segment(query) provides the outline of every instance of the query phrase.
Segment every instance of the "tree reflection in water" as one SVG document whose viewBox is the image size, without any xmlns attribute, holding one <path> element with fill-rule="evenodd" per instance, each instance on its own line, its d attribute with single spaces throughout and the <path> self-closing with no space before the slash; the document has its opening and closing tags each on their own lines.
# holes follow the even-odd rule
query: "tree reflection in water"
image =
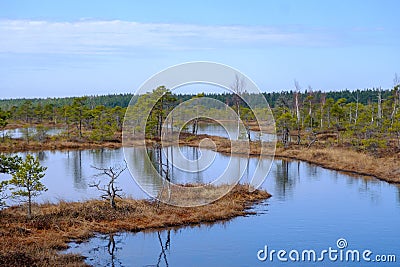
<svg viewBox="0 0 400 267">
<path fill-rule="evenodd" d="M 397 199 L 400 205 L 400 186 L 398 185 L 397 184 L 398 194 L 398 198 Z"/>
<path fill-rule="evenodd" d="M 108 266 L 113 267 L 130 266 L 139 260 L 139 261 L 144 259 L 135 259 L 135 252 L 127 258 L 126 252 L 129 251 L 129 247 L 132 245 L 126 237 L 133 234 L 115 233 L 111 233 L 109 234 L 103 234 L 96 237 L 95 245 L 84 242 L 85 246 L 89 245 L 86 256 L 87 257 L 86 262 L 93 266 Z M 149 236 L 154 236 L 152 250 L 145 253 L 147 255 L 145 261 L 149 262 L 151 263 L 144 266 L 169 266 L 168 257 L 170 256 L 171 234 L 171 230 L 165 230 L 161 231 L 155 232 Z M 78 243 L 76 247 L 83 245 Z M 157 247 L 159 246 L 159 254 Z M 142 256 L 136 255 L 140 258 Z"/>
<path fill-rule="evenodd" d="M 275 182 L 276 188 L 276 193 L 279 198 L 284 199 L 285 199 L 286 196 L 288 192 L 291 193 L 295 184 L 295 179 L 294 177 L 295 173 L 289 171 L 290 165 L 291 162 L 281 159 L 283 160 L 276 160 L 276 165 L 275 174 L 276 184 Z M 299 169 L 297 169 L 298 174 L 299 173 Z"/>
<path fill-rule="evenodd" d="M 122 239 L 117 237 L 119 237 L 119 235 L 118 234 L 110 233 L 111 234 L 101 236 L 100 239 L 108 241 L 106 246 L 105 247 L 103 242 L 103 244 L 93 248 L 89 253 L 89 254 L 96 254 L 100 252 L 99 258 L 95 255 L 91 260 L 92 260 L 105 261 L 103 262 L 96 262 L 90 263 L 99 266 L 109 266 L 114 267 L 119 266 L 123 266 L 123 265 L 121 260 L 117 258 L 116 252 L 122 249 L 121 242 L 122 244 Z M 101 252 L 105 252 L 105 251 L 109 254 L 109 258 L 105 257 L 106 254 Z"/>
<path fill-rule="evenodd" d="M 120 266 L 122 266 L 122 262 L 117 259 L 115 255 L 115 253 L 118 249 L 122 249 L 122 247 L 116 247 L 116 244 L 121 242 L 121 240 L 120 240 L 116 243 L 114 238 L 114 234 L 109 234 L 109 240 L 107 245 L 107 249 L 110 256 L 110 262 L 112 267 L 116 267 L 115 266 L 116 261 Z"/>
<path fill-rule="evenodd" d="M 74 188 L 81 190 L 87 188 L 87 183 L 83 173 L 82 154 L 82 150 L 78 150 L 76 151 L 67 151 L 67 162 L 66 166 L 68 172 L 72 172 L 72 175 L 74 184 Z"/>
<path fill-rule="evenodd" d="M 165 262 L 165 266 L 169 266 L 166 253 L 169 251 L 170 247 L 170 230 L 167 230 L 167 236 L 164 244 L 163 241 L 161 237 L 161 232 L 159 231 L 157 232 L 159 243 L 160 243 L 161 251 L 159 255 L 157 263 L 155 266 L 159 267 L 163 258 L 164 262 Z"/>
</svg>

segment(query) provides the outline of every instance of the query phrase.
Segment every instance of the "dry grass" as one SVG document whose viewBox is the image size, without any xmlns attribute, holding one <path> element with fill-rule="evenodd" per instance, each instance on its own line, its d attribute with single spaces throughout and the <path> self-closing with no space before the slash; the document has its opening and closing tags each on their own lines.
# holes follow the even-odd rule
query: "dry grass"
<svg viewBox="0 0 400 267">
<path fill-rule="evenodd" d="M 0 266 L 85 266 L 82 256 L 76 255 L 67 255 L 59 254 L 58 250 L 67 248 L 67 243 L 72 240 L 84 240 L 92 236 L 94 232 L 107 233 L 122 231 L 135 231 L 150 230 L 168 227 L 190 225 L 225 220 L 238 216 L 250 214 L 248 209 L 252 205 L 271 196 L 267 192 L 258 190 L 250 193 L 246 185 L 237 185 L 229 194 L 217 201 L 205 206 L 190 208 L 181 208 L 163 204 L 157 205 L 154 201 L 125 199 L 119 201 L 117 210 L 112 209 L 107 202 L 94 200 L 83 202 L 61 202 L 57 204 L 49 204 L 35 205 L 33 209 L 34 217 L 27 221 L 23 207 L 12 207 L 2 211 L 0 219 Z"/>
<path fill-rule="evenodd" d="M 324 144 L 320 144 L 309 148 L 305 145 L 293 145 L 286 149 L 278 148 L 275 153 L 275 156 L 279 157 L 302 160 L 322 166 L 331 169 L 359 174 L 372 176 L 385 181 L 395 183 L 400 183 L 400 153 L 382 153 L 378 156 L 369 154 L 367 152 L 359 151 L 349 148 Z M 55 140 L 49 140 L 45 142 L 28 142 L 21 140 L 7 140 L 7 142 L 0 143 L 0 152 L 38 151 L 43 150 L 89 149 L 98 148 L 118 148 L 122 147 L 122 142 L 104 142 L 100 143 L 78 142 Z M 196 147 L 200 146 L 206 148 L 212 149 L 218 152 L 230 154 L 239 154 L 260 155 L 260 146 L 258 142 L 250 142 L 250 147 L 243 143 L 231 141 L 223 137 L 204 135 L 194 135 L 187 133 L 181 133 L 179 139 L 179 144 Z M 270 155 L 274 148 L 265 148 L 264 153 Z M 132 146 L 141 145 L 143 141 L 137 143 L 133 142 L 126 144 Z M 146 145 L 152 145 L 156 140 L 146 140 Z M 172 142 L 167 142 L 163 145 L 177 145 Z M 212 142 L 201 142 L 206 138 L 212 140 Z"/>
<path fill-rule="evenodd" d="M 85 142 L 72 141 L 50 140 L 45 141 L 47 142 L 30 141 L 28 142 L 24 140 L 18 139 L 9 139 L 4 142 L 0 142 L 0 152 L 9 152 L 13 153 L 14 152 L 33 151 L 54 150 L 80 149 L 110 148 L 117 148 L 122 147 L 122 143 L 118 142 Z"/>
<path fill-rule="evenodd" d="M 338 147 L 317 148 L 294 147 L 287 149 L 278 148 L 276 152 L 276 156 L 301 160 L 316 164 L 330 169 L 349 172 L 356 174 L 374 176 L 385 181 L 395 183 L 400 183 L 400 160 L 399 155 L 392 155 L 378 158 L 368 154 L 361 152 L 354 151 L 349 149 Z"/>
<path fill-rule="evenodd" d="M 320 146 L 314 146 L 309 148 L 305 145 L 293 145 L 288 148 L 277 148 L 275 152 L 276 157 L 295 159 L 312 163 L 330 169 L 363 175 L 372 176 L 385 181 L 393 183 L 400 183 L 400 154 L 390 153 L 384 153 L 379 157 L 360 151 L 356 151 L 350 148 L 328 145 L 325 144 Z M 260 155 L 260 144 L 257 142 L 250 142 L 249 148 L 240 144 L 231 143 L 228 139 L 222 137 L 210 136 L 205 135 L 194 138 L 187 138 L 180 141 L 180 144 L 191 146 L 199 146 L 202 138 L 206 137 L 212 140 L 216 146 L 214 150 L 223 153 L 232 154 L 239 154 Z M 263 154 L 270 156 L 273 149 L 266 147 Z"/>
</svg>

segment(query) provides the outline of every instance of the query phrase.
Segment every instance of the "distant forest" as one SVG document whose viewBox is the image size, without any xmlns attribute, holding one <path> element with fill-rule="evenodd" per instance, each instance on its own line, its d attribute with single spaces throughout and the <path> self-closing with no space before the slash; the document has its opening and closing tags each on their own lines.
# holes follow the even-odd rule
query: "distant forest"
<svg viewBox="0 0 400 267">
<path fill-rule="evenodd" d="M 323 92 L 321 91 L 305 91 L 299 93 L 299 99 L 306 99 L 309 95 L 313 95 L 314 102 L 320 102 L 322 98 L 332 98 L 335 102 L 340 99 L 346 99 L 346 103 L 356 102 L 358 98 L 358 103 L 365 105 L 378 102 L 378 95 L 379 89 L 365 89 L 363 90 L 356 90 L 352 91 L 348 90 Z M 29 101 L 33 106 L 40 105 L 42 106 L 51 105 L 55 107 L 61 107 L 71 105 L 76 97 L 64 97 L 60 98 L 29 98 L 7 99 L 0 99 L 0 108 L 4 110 L 10 110 L 13 106 L 18 107 Z M 85 97 L 85 105 L 92 108 L 101 105 L 109 108 L 113 108 L 117 106 L 124 108 L 128 106 L 133 96 L 133 94 L 127 93 L 124 94 L 94 95 Z M 275 108 L 280 101 L 280 99 L 293 99 L 296 92 L 294 91 L 283 91 L 279 92 L 263 93 L 271 108 Z M 234 101 L 234 93 L 224 93 L 222 94 L 205 94 L 205 96 L 215 99 L 232 106 Z M 175 96 L 179 102 L 183 102 L 192 98 L 193 94 L 179 94 Z M 392 89 L 386 89 L 381 91 L 381 95 L 382 99 L 388 99 L 392 94 Z M 132 101 L 135 103 L 136 99 L 135 97 Z"/>
<path fill-rule="evenodd" d="M 263 93 L 272 110 L 280 143 L 286 147 L 294 142 L 298 145 L 303 144 L 309 146 L 319 140 L 326 140 L 331 144 L 342 145 L 360 150 L 366 150 L 375 154 L 384 153 L 400 153 L 400 82 L 390 90 L 372 89 L 350 91 L 348 90 L 324 92 L 320 91 L 290 91 Z M 137 121 L 142 121 L 140 117 L 151 99 L 160 95 L 146 122 L 146 132 L 155 136 L 159 136 L 162 123 L 170 111 L 180 103 L 200 97 L 206 97 L 218 100 L 233 108 L 240 116 L 243 121 L 250 122 L 255 120 L 255 114 L 266 114 L 267 110 L 255 95 L 247 95 L 246 99 L 252 101 L 252 110 L 245 103 L 239 100 L 238 95 L 233 93 L 215 94 L 179 94 L 175 95 L 165 87 L 161 86 L 150 93 L 139 96 L 131 94 L 115 94 L 95 96 L 36 99 L 8 99 L 0 100 L 0 130 L 4 130 L 10 122 L 25 127 L 35 124 L 38 128 L 40 125 L 63 124 L 65 128 L 64 140 L 93 141 L 111 141 L 120 140 L 125 111 L 131 100 L 135 110 L 134 115 Z M 224 111 L 216 108 L 210 103 L 208 111 L 211 115 Z M 46 140 L 46 134 L 41 134 L 36 140 Z M 27 131 L 25 139 L 28 143 L 31 137 Z M 247 91 L 243 91 L 238 94 L 245 96 Z M 3 142 L 7 139 L 3 131 Z"/>
</svg>

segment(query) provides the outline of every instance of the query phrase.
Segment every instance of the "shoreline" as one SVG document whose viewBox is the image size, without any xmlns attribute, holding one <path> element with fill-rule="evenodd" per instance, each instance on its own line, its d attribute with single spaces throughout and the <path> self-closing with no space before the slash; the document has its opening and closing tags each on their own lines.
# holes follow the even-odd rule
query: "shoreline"
<svg viewBox="0 0 400 267">
<path fill-rule="evenodd" d="M 274 155 L 262 154 L 261 156 L 266 156 L 307 162 L 327 169 L 364 176 L 368 176 L 386 182 L 396 184 L 400 184 L 400 154 L 396 154 L 389 156 L 378 158 L 365 153 L 355 151 L 348 148 L 340 147 L 310 147 L 293 145 L 288 148 L 276 148 Z M 221 153 L 228 154 L 233 150 L 232 154 L 240 155 L 240 153 L 235 153 L 235 148 L 231 149 L 229 140 L 221 137 L 207 136 L 217 143 L 214 150 Z M 255 142 L 251 142 L 249 156 L 260 156 L 260 146 Z M 186 142 L 182 142 L 182 144 L 195 147 L 200 146 L 200 138 Z"/>
<path fill-rule="evenodd" d="M 328 169 L 354 175 L 366 176 L 392 184 L 400 184 L 400 169 L 399 165 L 400 159 L 395 157 L 375 158 L 366 154 L 349 150 L 344 148 L 336 148 L 312 149 L 303 148 L 299 149 L 292 149 L 277 151 L 274 158 L 279 158 L 302 161 Z M 345 158 L 352 158 L 353 163 L 342 159 Z M 325 157 L 322 159 L 314 159 L 317 157 L 321 157 Z M 302 155 L 298 155 L 301 153 L 305 153 Z M 360 157 L 360 161 L 356 159 Z"/>
<path fill-rule="evenodd" d="M 226 195 L 213 203 L 203 206 L 188 208 L 177 207 L 164 204 L 157 205 L 156 201 L 146 199 L 142 200 L 126 199 L 118 200 L 116 210 L 112 209 L 108 202 L 100 200 L 89 200 L 82 202 L 67 202 L 61 201 L 57 204 L 38 204 L 33 206 L 33 216 L 31 220 L 26 219 L 26 210 L 21 206 L 14 206 L 1 211 L 0 222 L 0 266 L 89 266 L 84 261 L 84 257 L 77 254 L 64 254 L 59 252 L 68 248 L 68 242 L 82 242 L 92 237 L 97 233 L 108 234 L 127 231 L 131 232 L 154 231 L 177 227 L 195 226 L 201 224 L 222 222 L 236 217 L 257 214 L 249 209 L 272 196 L 264 190 L 258 190 L 249 193 L 248 185 L 237 185 Z M 219 191 L 219 186 L 214 188 Z M 182 196 L 183 200 L 188 196 Z"/>
<path fill-rule="evenodd" d="M 118 209 L 114 211 L 107 202 L 99 200 L 89 200 L 81 202 L 69 202 L 61 201 L 56 204 L 47 203 L 33 205 L 34 217 L 27 221 L 24 206 L 13 206 L 0 212 L 0 266 L 28 266 L 33 264 L 39 266 L 88 266 L 84 261 L 84 257 L 78 254 L 64 254 L 59 252 L 69 247 L 68 242 L 82 242 L 92 237 L 97 233 L 104 234 L 110 234 L 118 232 L 130 232 L 153 231 L 227 221 L 235 217 L 256 214 L 248 209 L 272 196 L 265 191 L 256 190 L 255 194 L 249 193 L 247 185 L 238 185 L 226 196 L 206 206 L 191 208 L 179 208 L 162 204 L 158 207 L 153 200 L 144 200 L 124 199 L 117 201 Z M 278 159 L 286 159 L 304 161 L 328 169 L 376 178 L 389 183 L 400 183 L 399 155 L 394 155 L 389 157 L 377 158 L 370 155 L 341 147 L 309 147 L 293 145 L 285 149 L 281 147 L 276 148 L 274 157 Z M 90 143 L 54 140 L 41 143 L 32 141 L 28 143 L 22 140 L 15 139 L 0 145 L 0 151 L 7 150 L 7 152 L 26 151 L 93 149 L 107 148 L 114 149 L 122 147 L 122 142 L 106 142 Z M 233 145 L 230 140 L 218 136 L 182 134 L 179 141 L 180 145 L 209 148 L 221 153 L 243 155 L 239 146 Z M 260 156 L 260 145 L 256 142 L 250 142 L 249 156 Z M 208 142 L 200 142 L 206 137 L 213 141 L 214 145 Z M 155 140 L 146 140 L 147 145 L 152 145 Z M 165 145 L 175 145 L 168 141 Z M 139 144 L 133 142 L 129 145 Z M 16 145 L 10 146 L 11 142 Z M 272 156 L 266 154 L 262 156 Z"/>
<path fill-rule="evenodd" d="M 48 150 L 52 151 L 57 150 L 77 150 L 90 149 L 109 148 L 114 149 L 122 147 L 122 142 L 86 142 L 68 141 L 48 140 L 44 142 L 33 141 L 27 142 L 23 140 L 17 139 L 9 140 L 4 143 L 0 143 L 0 153 L 33 152 Z"/>
<path fill-rule="evenodd" d="M 400 184 L 400 153 L 382 157 L 375 157 L 363 152 L 358 152 L 348 148 L 335 146 L 327 147 L 319 147 L 315 146 L 309 147 L 298 145 L 293 145 L 288 148 L 276 148 L 274 158 L 281 158 L 304 161 L 313 164 L 329 169 L 354 174 L 373 177 L 386 182 Z M 29 152 L 48 150 L 52 151 L 57 150 L 68 150 L 99 149 L 104 148 L 115 149 L 123 147 L 122 142 L 83 142 L 71 141 L 49 140 L 42 142 L 33 141 L 29 142 L 18 139 L 14 139 L 0 144 L 0 152 L 6 153 Z M 232 148 L 230 140 L 223 137 L 206 135 L 204 134 L 195 136 L 191 134 L 183 133 L 179 141 L 179 145 L 185 145 L 193 147 L 202 147 L 226 154 L 242 154 L 237 147 Z M 260 148 L 257 142 L 250 142 L 249 156 L 260 156 Z M 215 146 L 200 142 L 205 138 L 210 138 L 215 144 Z M 152 139 L 145 142 L 149 145 L 155 142 Z M 166 145 L 173 145 L 173 143 L 169 143 Z M 268 157 L 273 155 L 264 155 Z"/>
</svg>

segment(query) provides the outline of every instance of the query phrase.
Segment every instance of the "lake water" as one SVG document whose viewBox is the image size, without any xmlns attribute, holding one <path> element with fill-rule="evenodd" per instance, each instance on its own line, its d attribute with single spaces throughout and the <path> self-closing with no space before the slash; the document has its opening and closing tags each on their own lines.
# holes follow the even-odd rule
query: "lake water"
<svg viewBox="0 0 400 267">
<path fill-rule="evenodd" d="M 238 133 L 237 129 L 237 124 L 233 123 L 225 123 L 223 128 L 221 125 L 214 123 L 199 123 L 198 128 L 198 134 L 205 134 L 224 137 L 227 138 L 234 140 L 237 138 Z M 254 131 L 250 130 L 250 139 L 253 141 L 263 141 L 267 142 L 269 141 L 273 141 L 277 138 L 274 135 L 265 133 L 261 133 L 257 131 Z M 240 136 L 246 136 L 246 132 L 241 131 L 243 132 L 239 132 Z"/>
<path fill-rule="evenodd" d="M 91 150 L 51 151 L 32 152 L 39 159 L 42 165 L 47 167 L 46 176 L 41 180 L 49 190 L 36 197 L 36 202 L 56 202 L 60 200 L 77 201 L 100 197 L 100 193 L 95 188 L 89 187 L 89 184 L 97 181 L 102 178 L 94 177 L 100 172 L 94 168 L 108 168 L 114 166 L 123 166 L 124 156 L 124 149 L 95 149 Z M 179 148 L 175 147 L 168 147 L 162 151 L 173 158 L 174 162 L 169 163 L 172 182 L 181 184 L 186 183 L 210 183 L 223 173 L 230 178 L 238 173 L 243 173 L 246 181 L 250 179 L 258 161 L 254 158 L 250 159 L 239 157 L 231 157 L 209 150 L 183 146 Z M 144 158 L 148 155 L 153 159 L 157 156 L 153 149 L 148 151 L 144 148 L 126 148 L 126 160 L 132 163 L 132 171 L 143 187 L 139 187 L 128 170 L 124 171 L 118 179 L 117 185 L 127 197 L 140 198 L 148 198 L 147 194 L 143 192 L 143 189 L 156 196 L 163 185 L 155 175 L 153 165 Z M 200 158 L 207 159 L 212 163 L 204 167 L 197 164 L 189 164 L 177 156 L 181 153 L 186 158 L 193 160 Z M 263 172 L 267 173 L 272 161 L 266 158 L 259 165 Z M 7 179 L 10 175 L 0 174 L 0 179 Z M 17 153 L 22 157 L 27 153 Z M 172 163 L 179 167 L 172 167 Z M 248 163 L 249 168 L 245 169 Z"/>
<path fill-rule="evenodd" d="M 199 123 L 198 130 L 198 134 L 205 134 L 224 137 L 226 138 L 235 139 L 237 138 L 237 124 L 233 123 L 224 123 L 225 128 L 218 124 L 214 123 Z M 0 131 L 0 136 L 3 136 L 3 134 L 11 138 L 23 138 L 27 133 L 31 136 L 34 136 L 37 132 L 35 127 L 30 127 L 26 128 L 22 128 L 8 129 Z M 250 131 L 250 137 L 252 141 L 265 141 L 265 142 L 274 140 L 274 136 L 270 134 L 263 134 L 259 132 L 255 131 Z M 49 136 L 54 136 L 60 134 L 65 131 L 65 129 L 56 127 L 51 127 L 46 129 L 46 134 Z M 246 133 L 241 131 L 240 135 L 244 136 Z M 190 132 L 190 128 L 187 130 Z"/>
<path fill-rule="evenodd" d="M 17 139 L 15 138 L 22 138 L 28 134 L 30 137 L 35 135 L 37 132 L 35 127 L 29 127 L 27 128 L 22 128 L 8 129 L 1 131 L 0 130 L 0 135 L 2 138 L 3 134 L 11 138 Z M 51 136 L 57 135 L 63 132 L 64 130 L 65 129 L 54 127 L 49 127 L 51 128 L 46 128 L 46 135 Z"/>
<path fill-rule="evenodd" d="M 269 174 L 262 187 L 272 194 L 271 198 L 253 208 L 259 215 L 236 218 L 227 222 L 193 227 L 187 227 L 148 233 L 120 233 L 112 236 L 106 235 L 99 235 L 81 244 L 71 243 L 71 248 L 66 251 L 80 253 L 87 257 L 87 263 L 97 266 L 340 266 L 399 266 L 400 258 L 400 187 L 374 179 L 352 176 L 297 161 L 274 160 Z M 75 201 L 98 197 L 100 193 L 87 186 L 97 172 L 90 166 L 107 167 L 123 162 L 123 149 L 102 149 L 98 150 L 39 152 L 35 153 L 40 159 L 42 164 L 48 167 L 43 183 L 50 189 L 39 197 L 37 201 L 56 201 L 60 199 Z M 275 257 L 272 262 L 268 259 L 264 262 L 257 260 L 257 252 L 267 245 L 269 250 L 282 250 L 289 251 L 315 250 L 318 254 L 325 249 L 338 249 L 336 242 L 340 238 L 346 238 L 348 246 L 341 251 L 352 250 L 369 250 L 373 252 L 371 259 L 376 255 L 396 254 L 397 263 L 353 262 L 330 261 L 327 255 L 323 262 L 281 262 Z M 176 169 L 172 178 L 177 182 L 210 182 L 221 170 L 220 166 L 226 166 L 230 157 L 221 154 L 189 147 L 182 147 L 182 153 L 189 158 L 197 159 L 200 155 L 214 157 L 215 165 L 199 174 L 195 173 L 185 177 Z M 127 152 L 129 160 L 135 160 L 147 190 L 158 190 L 161 185 L 156 183 L 152 175 L 143 164 L 144 149 L 132 148 Z M 143 198 L 146 196 L 133 180 L 129 172 L 125 170 L 119 178 L 119 185 L 129 197 Z M 244 180 L 249 179 L 257 163 L 257 157 L 248 159 L 233 157 L 236 166 L 249 164 L 249 170 L 244 172 Z M 271 162 L 266 158 L 261 163 L 268 167 Z"/>
<path fill-rule="evenodd" d="M 399 187 L 376 180 L 350 176 L 298 161 L 275 160 L 268 178 L 262 186 L 274 196 L 253 209 L 260 213 L 254 216 L 236 218 L 227 222 L 193 227 L 187 227 L 148 233 L 121 233 L 113 236 L 99 235 L 81 244 L 72 243 L 68 252 L 82 253 L 87 259 L 87 263 L 97 266 L 341 266 L 398 266 L 400 247 L 400 191 Z M 291 251 L 314 250 L 318 252 L 329 248 L 338 249 L 336 243 L 339 238 L 345 238 L 348 245 L 347 249 L 363 251 L 367 249 L 376 254 L 397 254 L 397 263 L 333 262 L 327 258 L 322 262 L 283 263 L 277 260 L 261 262 L 257 258 L 257 252 L 267 245 L 270 249 Z"/>
</svg>

